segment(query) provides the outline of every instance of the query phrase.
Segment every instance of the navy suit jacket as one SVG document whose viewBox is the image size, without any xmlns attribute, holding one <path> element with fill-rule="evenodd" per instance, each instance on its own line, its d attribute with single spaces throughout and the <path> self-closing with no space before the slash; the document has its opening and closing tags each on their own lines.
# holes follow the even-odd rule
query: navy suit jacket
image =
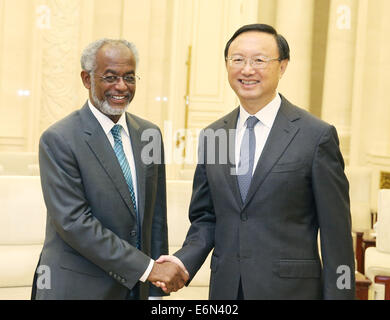
<svg viewBox="0 0 390 320">
<path fill-rule="evenodd" d="M 349 201 L 349 185 L 344 172 L 344 162 L 339 149 L 339 142 L 335 128 L 293 105 L 282 96 L 281 105 L 254 173 L 245 203 L 241 199 L 236 176 L 232 174 L 236 165 L 228 161 L 224 164 L 219 157 L 220 142 L 217 138 L 215 144 L 205 142 L 207 134 L 200 135 L 200 143 L 204 148 L 195 172 L 189 214 L 191 224 L 183 248 L 174 254 L 181 259 L 189 272 L 191 280 L 203 263 L 210 251 L 214 249 L 211 260 L 210 299 L 236 299 L 240 278 L 245 299 L 351 299 L 355 298 L 354 262 Z M 220 133 L 225 131 L 227 136 L 235 129 L 239 112 L 239 107 L 207 128 Z M 227 154 L 234 154 L 234 134 L 232 142 L 227 144 Z M 317 239 L 320 231 L 322 262 L 320 258 Z M 214 164 L 206 162 L 210 154 L 216 155 Z"/>
</svg>

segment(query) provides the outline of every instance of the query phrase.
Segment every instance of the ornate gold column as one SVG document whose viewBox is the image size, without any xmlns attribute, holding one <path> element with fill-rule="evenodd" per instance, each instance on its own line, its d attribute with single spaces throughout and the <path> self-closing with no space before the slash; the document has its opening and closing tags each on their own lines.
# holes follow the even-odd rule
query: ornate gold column
<svg viewBox="0 0 390 320">
<path fill-rule="evenodd" d="M 290 45 L 291 55 L 291 60 L 287 69 L 279 85 L 279 91 L 283 94 L 292 102 L 303 108 L 308 109 L 310 102 L 311 63 L 312 55 L 313 20 L 314 8 L 314 0 L 278 0 L 276 16 L 276 28 L 280 34 L 284 36 Z"/>
<path fill-rule="evenodd" d="M 81 11 L 81 2 L 77 0 L 51 0 L 46 4 L 50 10 L 50 27 L 45 30 L 42 35 L 42 68 L 40 118 L 39 128 L 41 132 L 46 129 L 49 125 L 68 114 L 72 110 L 79 108 L 77 94 L 79 86 L 80 57 L 79 46 Z"/>
<path fill-rule="evenodd" d="M 322 109 L 322 119 L 336 126 L 339 135 L 341 148 L 344 158 L 349 159 L 351 128 L 351 116 L 355 59 L 355 48 L 357 17 L 357 0 L 331 0 L 328 31 L 328 37 L 326 55 Z"/>
<path fill-rule="evenodd" d="M 263 23 L 268 24 L 273 26 L 275 25 L 277 1 L 273 0 L 258 0 L 258 17 L 259 23 Z"/>
<path fill-rule="evenodd" d="M 364 124 L 364 105 L 363 100 L 364 96 L 366 63 L 365 58 L 368 51 L 369 53 L 369 48 L 367 48 L 368 22 L 368 12 L 369 0 L 360 0 L 358 6 L 357 20 L 358 22 L 356 26 L 356 42 L 355 51 L 353 88 L 352 101 L 351 128 L 350 148 L 349 161 L 349 165 L 354 166 L 358 166 L 364 164 L 364 144 L 365 128 L 368 128 Z"/>
<path fill-rule="evenodd" d="M 378 193 L 380 186 L 380 180 L 383 173 L 390 173 L 390 128 L 389 124 L 390 116 L 390 107 L 389 100 L 390 84 L 388 78 L 390 70 L 390 45 L 388 41 L 388 36 L 390 32 L 390 22 L 387 16 L 390 9 L 390 2 L 386 0 L 369 0 L 367 9 L 367 25 L 366 54 L 364 58 L 364 79 L 362 103 L 362 119 L 360 128 L 364 134 L 361 142 L 364 153 L 364 162 L 373 169 L 373 193 L 372 205 L 375 211 L 378 201 Z"/>
<path fill-rule="evenodd" d="M 367 150 L 369 154 L 375 157 L 387 157 L 390 161 L 390 124 L 389 126 L 390 114 L 389 96 L 390 88 L 389 76 L 390 70 L 390 45 L 388 39 L 390 31 L 390 21 L 387 14 L 390 9 L 390 1 L 384 0 L 374 0 L 369 2 L 369 35 L 367 43 L 367 53 L 365 61 L 366 71 L 366 84 L 365 91 L 367 94 L 365 101 L 365 112 L 367 116 L 367 120 L 366 124 L 370 128 L 367 131 Z"/>
</svg>

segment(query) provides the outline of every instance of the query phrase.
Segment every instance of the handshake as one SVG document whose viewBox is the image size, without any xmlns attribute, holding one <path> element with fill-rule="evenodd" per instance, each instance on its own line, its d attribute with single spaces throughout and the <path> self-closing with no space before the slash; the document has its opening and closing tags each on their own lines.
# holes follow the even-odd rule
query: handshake
<svg viewBox="0 0 390 320">
<path fill-rule="evenodd" d="M 165 293 L 175 292 L 182 288 L 185 285 L 189 278 L 189 274 L 184 265 L 180 260 L 180 259 L 174 256 L 163 255 L 158 258 L 155 262 L 151 271 L 149 275 L 148 280 L 153 283 L 156 287 L 160 287 Z"/>
</svg>

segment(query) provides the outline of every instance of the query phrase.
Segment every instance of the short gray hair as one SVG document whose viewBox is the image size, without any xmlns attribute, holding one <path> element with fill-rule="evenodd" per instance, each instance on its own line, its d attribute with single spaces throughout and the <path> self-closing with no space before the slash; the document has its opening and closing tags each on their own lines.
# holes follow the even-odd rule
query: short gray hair
<svg viewBox="0 0 390 320">
<path fill-rule="evenodd" d="M 122 39 L 116 40 L 114 39 L 102 38 L 91 43 L 84 49 L 81 58 L 81 69 L 89 73 L 93 73 L 96 69 L 96 56 L 99 49 L 106 44 L 116 45 L 121 44 L 125 46 L 130 49 L 134 56 L 136 61 L 136 66 L 138 65 L 139 57 L 138 52 L 136 46 L 132 43 L 126 40 Z"/>
</svg>

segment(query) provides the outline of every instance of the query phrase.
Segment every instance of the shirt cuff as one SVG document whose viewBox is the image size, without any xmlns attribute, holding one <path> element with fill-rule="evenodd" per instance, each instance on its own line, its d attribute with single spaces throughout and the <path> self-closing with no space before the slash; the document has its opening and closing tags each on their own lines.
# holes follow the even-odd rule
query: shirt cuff
<svg viewBox="0 0 390 320">
<path fill-rule="evenodd" d="M 142 276 L 139 280 L 142 282 L 146 282 L 147 278 L 148 278 L 150 273 L 152 269 L 154 264 L 154 260 L 152 259 L 151 259 L 148 267 Z"/>
</svg>

